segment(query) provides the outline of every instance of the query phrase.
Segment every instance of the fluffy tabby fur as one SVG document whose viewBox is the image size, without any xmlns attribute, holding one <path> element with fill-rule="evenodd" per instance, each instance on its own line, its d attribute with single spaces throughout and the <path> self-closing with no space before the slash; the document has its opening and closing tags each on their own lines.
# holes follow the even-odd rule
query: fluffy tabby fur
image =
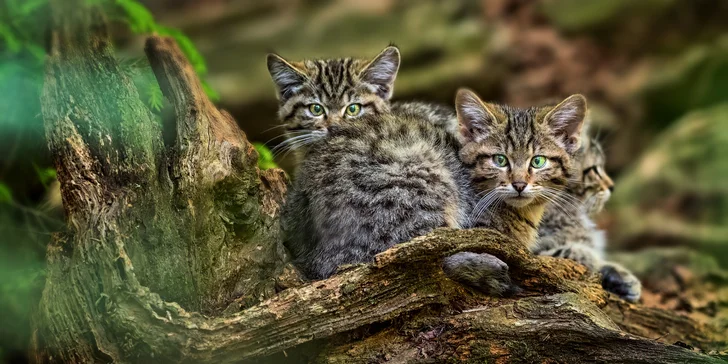
<svg viewBox="0 0 728 364">
<path fill-rule="evenodd" d="M 457 135 L 457 121 L 454 110 L 447 106 L 421 102 L 400 102 L 390 103 L 400 62 L 400 54 L 397 46 L 389 46 L 371 60 L 349 58 L 305 60 L 300 62 L 290 62 L 275 54 L 268 54 L 267 66 L 278 91 L 279 106 L 278 117 L 284 128 L 287 138 L 277 149 L 298 150 L 299 159 L 305 152 L 306 147 L 327 134 L 329 127 L 358 120 L 365 116 L 380 115 L 387 113 L 406 114 L 444 128 L 453 134 Z M 349 115 L 345 109 L 352 104 L 361 105 L 358 115 Z M 314 115 L 309 108 L 314 104 L 322 105 L 324 112 L 320 115 Z"/>
<path fill-rule="evenodd" d="M 460 155 L 461 159 L 470 170 L 473 186 L 480 195 L 472 214 L 473 225 L 492 228 L 512 237 L 529 248 L 535 243 L 539 224 L 546 205 L 552 200 L 560 198 L 571 175 L 573 158 L 580 145 L 580 132 L 586 112 L 586 99 L 580 95 L 574 95 L 555 106 L 519 108 L 482 102 L 472 91 L 460 90 L 456 99 L 457 116 L 460 122 L 463 146 Z M 537 156 L 547 159 L 542 167 L 536 168 L 531 164 Z M 495 160 L 499 156 L 506 159 L 505 165 L 498 165 Z"/>
<path fill-rule="evenodd" d="M 281 222 L 285 244 L 294 258 L 294 263 L 308 278 L 319 279 L 331 276 L 340 265 L 372 261 L 375 254 L 439 227 L 461 228 L 467 225 L 472 198 L 468 175 L 458 160 L 459 143 L 453 135 L 412 113 L 367 115 L 355 123 L 344 123 L 330 126 L 326 137 L 319 140 L 307 149 L 283 210 Z"/>
<path fill-rule="evenodd" d="M 397 47 L 389 46 L 371 60 L 349 58 L 305 60 L 300 62 L 290 62 L 275 54 L 269 54 L 267 60 L 268 69 L 278 91 L 279 106 L 278 117 L 286 131 L 287 140 L 282 143 L 282 148 L 304 151 L 306 146 L 325 136 L 331 126 L 348 122 L 369 115 L 379 115 L 390 111 L 390 100 L 400 61 L 400 54 Z M 311 105 L 320 105 L 324 111 L 319 115 L 313 114 Z M 359 112 L 355 114 L 347 113 L 347 108 L 352 105 L 359 105 Z"/>
<path fill-rule="evenodd" d="M 478 198 L 471 213 L 471 225 L 492 228 L 510 236 L 520 244 L 530 248 L 536 241 L 537 231 L 545 206 L 551 201 L 560 197 L 567 182 L 571 177 L 571 161 L 580 145 L 580 130 L 586 113 L 586 99 L 580 95 L 571 96 L 556 106 L 534 107 L 523 109 L 485 103 L 470 90 L 460 90 L 455 98 L 462 146 L 459 157 L 468 169 Z M 444 272 L 453 279 L 492 294 L 515 294 L 521 289 L 510 283 L 507 265 L 492 255 L 463 252 L 447 258 L 443 263 Z M 544 156 L 548 161 L 540 168 L 535 168 L 530 164 L 536 156 Z M 497 165 L 495 157 L 502 156 L 508 161 L 505 165 Z"/>
<path fill-rule="evenodd" d="M 574 200 L 548 205 L 539 232 L 538 245 L 532 250 L 537 254 L 571 259 L 585 265 L 591 270 L 602 273 L 602 284 L 605 289 L 633 302 L 638 300 L 641 294 L 641 283 L 629 270 L 615 263 L 604 260 L 605 238 L 603 232 L 597 229 L 591 218 L 602 209 L 609 197 L 614 183 L 604 170 L 605 160 L 603 150 L 597 141 L 585 138 L 585 142 L 574 162 L 579 178 L 570 182 L 567 189 Z"/>
</svg>

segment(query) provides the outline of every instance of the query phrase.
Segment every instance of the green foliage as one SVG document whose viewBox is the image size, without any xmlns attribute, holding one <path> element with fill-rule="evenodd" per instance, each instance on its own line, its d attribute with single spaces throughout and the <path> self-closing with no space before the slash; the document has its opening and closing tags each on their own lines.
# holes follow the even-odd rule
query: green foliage
<svg viewBox="0 0 728 364">
<path fill-rule="evenodd" d="M 134 59 L 121 59 L 119 63 L 122 71 L 127 77 L 133 81 L 142 98 L 146 102 L 146 106 L 155 113 L 159 113 L 164 106 L 165 99 L 148 62 L 146 58 L 136 58 Z"/>
<path fill-rule="evenodd" d="M 274 161 L 273 153 L 264 144 L 260 143 L 252 143 L 259 155 L 258 162 L 258 167 L 263 170 L 272 168 L 276 168 L 278 167 Z"/>
<path fill-rule="evenodd" d="M 44 131 L 41 115 L 40 99 L 43 83 L 46 55 L 45 45 L 50 22 L 50 10 L 48 0 L 0 0 L 0 95 L 0 158 L 5 166 L 14 162 L 13 169 L 26 171 L 22 177 L 0 181 L 0 282 L 0 310 L 3 314 L 3 323 L 0 327 L 0 363 L 4 360 L 3 354 L 25 351 L 30 334 L 28 322 L 31 310 L 38 300 L 44 277 L 43 254 L 51 233 L 64 229 L 60 216 L 53 216 L 59 211 L 43 209 L 43 203 L 31 203 L 35 199 L 20 192 L 19 183 L 34 182 L 35 177 L 48 190 L 56 177 L 56 171 L 51 168 L 40 167 L 48 164 L 42 152 Z M 204 80 L 207 70 L 204 59 L 190 39 L 178 30 L 157 24 L 152 14 L 138 0 L 85 0 L 85 5 L 102 7 L 111 22 L 126 24 L 134 34 L 156 34 L 174 38 L 202 80 L 205 91 L 211 99 L 218 100 L 218 95 Z M 120 59 L 120 69 L 133 81 L 146 106 L 161 119 L 161 111 L 167 102 L 146 59 Z M 7 170 L 0 170 L 6 176 Z"/>
<path fill-rule="evenodd" d="M 39 180 L 43 185 L 47 189 L 52 182 L 56 180 L 56 170 L 52 168 L 39 168 L 37 165 L 33 164 L 35 170 Z"/>
<path fill-rule="evenodd" d="M 706 44 L 696 44 L 691 46 L 682 53 L 658 63 L 652 68 L 648 74 L 640 96 L 644 97 L 647 105 L 646 116 L 647 124 L 655 130 L 662 130 L 680 117 L 692 110 L 703 108 L 724 102 L 728 93 L 728 36 L 724 35 L 714 41 Z"/>
<path fill-rule="evenodd" d="M 8 186 L 0 181 L 0 204 L 4 203 L 8 203 L 12 202 L 12 193 Z"/>
<path fill-rule="evenodd" d="M 3 240 L 14 244 L 0 244 L 0 310 L 3 314 L 3 323 L 0 327 L 0 362 L 3 362 L 3 354 L 26 352 L 28 345 L 27 341 L 31 334 L 28 319 L 36 306 L 42 289 L 45 275 L 42 250 L 39 252 L 28 248 L 41 237 L 47 236 L 47 232 L 34 224 L 22 224 L 17 218 L 17 213 L 10 212 L 16 209 L 8 205 L 0 204 L 0 234 Z"/>
<path fill-rule="evenodd" d="M 139 34 L 155 34 L 172 37 L 177 43 L 184 54 L 190 62 L 197 73 L 203 81 L 203 86 L 204 90 L 210 99 L 214 101 L 219 100 L 219 95 L 204 81 L 204 77 L 207 73 L 207 66 L 205 60 L 189 37 L 179 30 L 174 28 L 164 26 L 157 24 L 152 14 L 144 6 L 135 0 L 115 0 L 116 5 L 123 10 L 124 16 L 121 20 L 125 21 L 133 32 Z M 149 99 L 150 108 L 160 110 L 162 105 L 155 96 L 161 96 L 161 92 L 157 94 L 156 90 L 147 89 L 146 92 Z"/>
<path fill-rule="evenodd" d="M 10 28 L 0 23 L 0 36 L 8 49 L 12 52 L 15 53 L 19 52 L 21 48 L 20 42 Z"/>
<path fill-rule="evenodd" d="M 157 25 L 152 14 L 141 4 L 134 0 L 116 0 L 114 3 L 124 11 L 126 15 L 125 19 L 133 32 L 138 34 L 151 33 L 155 31 L 157 27 Z"/>
<path fill-rule="evenodd" d="M 691 112 L 676 121 L 659 136 L 621 177 L 617 183 L 618 187 L 610 200 L 610 209 L 618 218 L 619 229 L 615 231 L 614 238 L 623 241 L 631 241 L 636 238 L 649 240 L 657 237 L 672 242 L 683 242 L 687 245 L 713 249 L 728 250 L 728 186 L 725 182 L 728 177 L 728 164 L 723 159 L 728 153 L 728 102 Z M 717 256 L 722 264 L 728 267 L 728 254 L 721 253 Z"/>
<path fill-rule="evenodd" d="M 148 105 L 152 110 L 158 112 L 162 110 L 164 97 L 162 92 L 158 85 L 159 84 L 151 83 L 147 86 L 146 93 L 146 97 Z"/>
</svg>

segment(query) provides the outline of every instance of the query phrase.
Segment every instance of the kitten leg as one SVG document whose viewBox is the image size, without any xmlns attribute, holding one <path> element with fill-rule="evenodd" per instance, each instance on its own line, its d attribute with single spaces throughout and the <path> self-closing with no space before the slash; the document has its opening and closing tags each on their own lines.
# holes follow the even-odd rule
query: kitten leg
<svg viewBox="0 0 728 364">
<path fill-rule="evenodd" d="M 590 271 L 598 271 L 602 264 L 601 258 L 599 256 L 593 249 L 587 246 L 579 244 L 568 244 L 539 252 L 538 255 L 557 257 L 573 260 L 586 266 Z"/>
<path fill-rule="evenodd" d="M 470 252 L 461 252 L 445 258 L 443 262 L 443 270 L 448 277 L 460 283 L 471 286 L 487 294 L 497 296 L 510 296 L 520 292 L 521 288 L 511 282 L 507 264 L 491 254 L 478 254 Z"/>
<path fill-rule="evenodd" d="M 592 271 L 601 273 L 602 277 L 602 287 L 609 292 L 615 293 L 621 298 L 630 302 L 634 302 L 638 301 L 641 295 L 641 284 L 638 278 L 628 270 L 620 265 L 612 262 L 604 262 L 599 256 L 595 250 L 587 246 L 579 244 L 568 244 L 563 246 L 547 250 L 539 253 L 539 255 L 558 257 L 574 260 L 584 265 Z"/>
<path fill-rule="evenodd" d="M 605 290 L 612 292 L 618 295 L 622 298 L 630 302 L 637 302 L 641 295 L 641 283 L 637 277 L 627 269 L 616 263 L 610 262 L 606 262 L 600 267 L 599 271 L 602 276 L 602 285 Z"/>
</svg>

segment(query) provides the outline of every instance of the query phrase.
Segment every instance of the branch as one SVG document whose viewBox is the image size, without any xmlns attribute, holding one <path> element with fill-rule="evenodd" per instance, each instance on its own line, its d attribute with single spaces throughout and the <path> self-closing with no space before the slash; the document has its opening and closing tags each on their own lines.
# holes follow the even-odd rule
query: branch
<svg viewBox="0 0 728 364">
<path fill-rule="evenodd" d="M 570 362 L 597 349 L 597 358 L 618 360 L 645 359 L 640 350 L 649 350 L 652 362 L 670 362 L 674 360 L 702 360 L 707 357 L 686 350 L 624 333 L 598 306 L 605 304 L 605 295 L 590 275 L 581 275 L 582 280 L 562 279 L 558 282 L 549 282 L 549 271 L 574 272 L 578 266 L 571 261 L 527 256 L 527 263 L 519 259 L 519 246 L 488 230 L 448 230 L 442 229 L 411 242 L 399 245 L 377 256 L 377 263 L 351 267 L 326 280 L 313 282 L 301 287 L 284 291 L 275 297 L 234 315 L 210 319 L 186 312 L 176 305 L 163 302 L 155 295 L 134 296 L 116 303 L 122 318 L 133 316 L 136 320 L 120 319 L 116 324 L 127 325 L 122 331 L 135 330 L 148 333 L 145 339 L 155 343 L 153 348 L 167 348 L 168 352 L 154 351 L 154 358 L 174 361 L 183 359 L 204 363 L 220 362 L 224 363 L 267 356 L 313 340 L 327 338 L 375 323 L 411 316 L 416 317 L 425 307 L 440 308 L 441 312 L 448 312 L 444 307 L 469 305 L 461 315 L 442 317 L 437 325 L 428 320 L 427 327 L 457 323 L 449 336 L 443 336 L 438 345 L 452 342 L 457 337 L 475 337 L 489 345 L 515 345 L 519 341 L 525 350 L 544 351 L 539 357 Z M 439 265 L 445 256 L 465 249 L 492 252 L 502 258 L 511 257 L 518 266 L 541 265 L 541 275 L 535 274 L 524 287 L 538 287 L 539 293 L 550 284 L 559 293 L 575 287 L 579 293 L 562 293 L 545 297 L 527 297 L 520 299 L 500 299 L 482 296 L 463 287 L 445 277 Z M 565 342 L 574 345 L 570 350 L 558 355 L 545 347 Z M 375 336 L 361 343 L 346 347 L 348 352 L 381 340 Z M 402 342 L 400 331 L 394 330 L 387 341 Z M 417 269 L 404 265 L 404 256 L 416 260 Z M 397 346 L 390 351 L 392 356 L 405 349 Z M 588 295 L 598 287 L 602 295 Z M 367 355 L 357 355 L 350 359 L 367 359 Z M 461 341 L 454 350 L 469 343 Z M 537 294 L 530 289 L 525 295 Z M 406 345 L 416 345 L 407 340 Z"/>
<path fill-rule="evenodd" d="M 177 169 L 175 175 L 180 181 L 180 187 L 184 189 L 192 189 L 219 182 L 234 173 L 251 173 L 249 166 L 257 163 L 258 155 L 254 148 L 247 140 L 245 135 L 230 114 L 216 108 L 207 97 L 200 81 L 191 65 L 173 39 L 155 36 L 147 39 L 145 51 L 163 93 L 172 104 L 176 115 L 176 130 L 177 134 L 174 159 L 171 165 Z"/>
<path fill-rule="evenodd" d="M 718 359 L 696 353 L 678 346 L 666 345 L 656 341 L 621 332 L 607 315 L 591 302 L 573 293 L 568 293 L 539 297 L 531 297 L 499 304 L 488 304 L 448 318 L 426 319 L 415 317 L 401 330 L 385 330 L 363 341 L 332 348 L 321 355 L 318 361 L 329 363 L 365 363 L 382 360 L 397 362 L 443 361 L 450 360 L 481 362 L 554 362 L 573 363 L 586 361 L 604 363 L 725 363 Z"/>
</svg>

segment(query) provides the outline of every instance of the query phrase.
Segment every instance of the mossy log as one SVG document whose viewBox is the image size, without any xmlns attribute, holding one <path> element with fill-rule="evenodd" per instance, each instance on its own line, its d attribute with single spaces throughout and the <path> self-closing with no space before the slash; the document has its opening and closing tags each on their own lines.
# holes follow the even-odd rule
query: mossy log
<svg viewBox="0 0 728 364">
<path fill-rule="evenodd" d="M 83 1 L 53 0 L 54 28 L 42 103 L 48 141 L 58 171 L 69 230 L 56 236 L 48 249 L 48 279 L 34 321 L 33 355 L 34 362 L 171 362 L 226 363 L 246 361 L 304 360 L 303 352 L 330 362 L 367 362 L 399 358 L 401 362 L 459 359 L 514 361 L 719 362 L 717 358 L 628 332 L 643 330 L 641 322 L 620 325 L 620 318 L 603 309 L 615 303 L 601 288 L 596 277 L 574 262 L 533 256 L 505 236 L 489 230 L 439 230 L 379 254 L 373 263 L 346 267 L 327 280 L 301 284 L 291 270 L 278 237 L 277 216 L 285 191 L 285 175 L 279 170 L 260 171 L 256 165 L 257 154 L 228 114 L 216 108 L 205 96 L 195 73 L 172 40 L 151 36 L 145 50 L 164 93 L 175 109 L 175 141 L 169 146 L 162 141 L 162 127 L 140 102 L 136 89 L 120 70 L 103 27 L 102 13 L 84 8 Z M 517 298 L 487 297 L 447 279 L 440 266 L 442 258 L 459 251 L 489 252 L 509 264 L 514 281 L 525 289 Z M 665 329 L 697 345 L 714 336 L 708 327 L 687 324 Z"/>
</svg>

